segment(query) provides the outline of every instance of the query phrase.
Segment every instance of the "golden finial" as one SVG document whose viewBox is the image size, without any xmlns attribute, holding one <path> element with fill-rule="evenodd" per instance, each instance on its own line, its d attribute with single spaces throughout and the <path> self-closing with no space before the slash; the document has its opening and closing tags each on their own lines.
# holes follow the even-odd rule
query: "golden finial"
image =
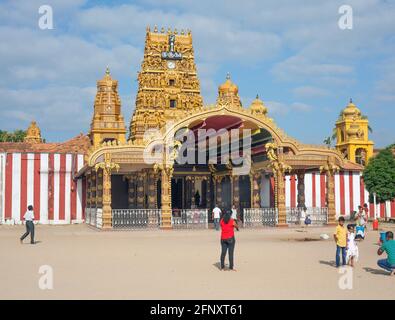
<svg viewBox="0 0 395 320">
<path fill-rule="evenodd" d="M 259 99 L 259 95 L 257 93 L 256 95 L 256 99 Z"/>
<path fill-rule="evenodd" d="M 167 32 L 168 33 L 170 34 L 171 32 L 171 28 L 169 26 Z"/>
<path fill-rule="evenodd" d="M 154 28 L 154 32 L 157 33 L 158 31 L 157 25 L 155 25 Z"/>
<path fill-rule="evenodd" d="M 178 34 L 177 28 L 174 29 L 174 34 Z"/>
<path fill-rule="evenodd" d="M 231 76 L 230 78 L 230 74 L 228 71 L 227 74 L 226 79 L 229 80 L 230 80 Z"/>
<path fill-rule="evenodd" d="M 161 32 L 162 33 L 166 32 L 165 31 L 165 29 L 162 25 Z"/>
<path fill-rule="evenodd" d="M 106 75 L 109 76 L 110 76 L 110 70 L 108 65 L 106 68 Z"/>
<path fill-rule="evenodd" d="M 150 32 L 150 28 L 149 24 L 146 28 L 146 32 L 149 33 Z"/>
</svg>

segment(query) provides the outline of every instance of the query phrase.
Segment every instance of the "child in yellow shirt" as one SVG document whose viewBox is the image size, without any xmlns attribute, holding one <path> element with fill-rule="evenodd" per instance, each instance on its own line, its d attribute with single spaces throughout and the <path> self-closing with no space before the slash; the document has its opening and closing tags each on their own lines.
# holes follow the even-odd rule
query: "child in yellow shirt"
<svg viewBox="0 0 395 320">
<path fill-rule="evenodd" d="M 338 220 L 338 225 L 336 228 L 334 235 L 334 239 L 336 243 L 336 267 L 340 267 L 340 250 L 342 253 L 342 265 L 346 265 L 346 257 L 347 237 L 347 231 L 345 227 L 344 226 L 345 220 L 343 216 L 340 216 Z"/>
</svg>

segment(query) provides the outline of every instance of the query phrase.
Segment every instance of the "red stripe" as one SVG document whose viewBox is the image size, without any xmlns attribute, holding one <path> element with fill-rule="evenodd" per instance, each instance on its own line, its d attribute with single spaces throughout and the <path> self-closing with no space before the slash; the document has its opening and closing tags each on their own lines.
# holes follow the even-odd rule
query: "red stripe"
<svg viewBox="0 0 395 320">
<path fill-rule="evenodd" d="M 54 154 L 50 152 L 49 156 L 48 177 L 48 220 L 50 220 L 50 221 L 54 219 Z"/>
<path fill-rule="evenodd" d="M 385 218 L 385 203 L 380 203 L 380 216 L 381 218 Z"/>
<path fill-rule="evenodd" d="M 23 216 L 27 209 L 27 174 L 28 176 L 27 168 L 28 158 L 27 154 L 21 154 L 21 176 L 20 197 L 20 219 L 23 220 Z"/>
<path fill-rule="evenodd" d="M 271 177 L 270 180 L 270 205 L 273 209 L 275 206 L 275 195 L 274 197 L 275 193 L 275 182 L 274 177 Z"/>
<path fill-rule="evenodd" d="M 85 175 L 82 180 L 82 219 L 85 219 L 85 215 L 86 201 L 86 180 Z"/>
<path fill-rule="evenodd" d="M 391 203 L 391 215 L 389 216 L 394 217 L 395 217 L 395 200 L 392 200 Z"/>
<path fill-rule="evenodd" d="M 320 176 L 321 190 L 321 207 L 326 207 L 326 194 L 327 192 L 326 187 L 325 174 L 321 174 Z"/>
<path fill-rule="evenodd" d="M 362 176 L 360 178 L 360 204 L 362 207 L 365 203 L 365 189 L 364 180 Z"/>
<path fill-rule="evenodd" d="M 72 162 L 71 169 L 72 167 L 72 172 L 70 175 L 70 183 L 71 189 L 70 194 L 71 202 L 70 206 L 71 214 L 71 220 L 76 220 L 77 216 L 77 197 L 78 193 L 77 186 L 77 180 L 73 179 L 74 172 L 76 171 L 77 165 L 77 155 L 72 155 Z"/>
<path fill-rule="evenodd" d="M 295 208 L 296 206 L 296 182 L 295 175 L 291 175 L 290 183 L 291 197 L 290 195 L 291 201 L 291 208 Z"/>
<path fill-rule="evenodd" d="M 42 156 L 38 153 L 34 155 L 34 200 L 33 202 L 35 218 L 36 220 L 40 220 L 40 169 L 40 156 Z"/>
<path fill-rule="evenodd" d="M 350 196 L 349 200 L 350 204 L 350 212 L 348 214 L 353 212 L 355 210 L 353 200 L 354 191 L 353 188 L 353 181 L 354 177 L 353 172 L 350 171 L 349 174 L 349 190 Z"/>
<path fill-rule="evenodd" d="M 312 203 L 313 207 L 317 207 L 316 200 L 316 174 L 314 173 L 312 173 L 312 198 L 313 196 Z"/>
<path fill-rule="evenodd" d="M 64 154 L 60 154 L 60 162 L 59 183 L 59 220 L 65 220 L 65 181 L 66 161 L 66 155 Z"/>
<path fill-rule="evenodd" d="M 6 157 L 5 176 L 5 219 L 11 219 L 12 217 L 12 175 L 13 167 L 12 154 L 7 153 Z"/>
<path fill-rule="evenodd" d="M 340 172 L 340 193 L 341 215 L 345 215 L 345 191 L 344 176 L 344 172 Z"/>
<path fill-rule="evenodd" d="M 369 205 L 370 209 L 369 207 L 369 213 L 371 214 L 369 214 L 371 218 L 373 218 L 375 213 L 375 207 L 374 203 L 370 203 Z"/>
</svg>

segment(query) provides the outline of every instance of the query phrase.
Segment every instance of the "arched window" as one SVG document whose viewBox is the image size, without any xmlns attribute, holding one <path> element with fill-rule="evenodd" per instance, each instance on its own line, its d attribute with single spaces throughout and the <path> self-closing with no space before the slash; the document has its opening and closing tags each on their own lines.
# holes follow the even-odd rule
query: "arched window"
<svg viewBox="0 0 395 320">
<path fill-rule="evenodd" d="M 366 165 L 366 150 L 362 148 L 360 148 L 356 150 L 355 158 L 357 163 L 364 166 Z"/>
</svg>

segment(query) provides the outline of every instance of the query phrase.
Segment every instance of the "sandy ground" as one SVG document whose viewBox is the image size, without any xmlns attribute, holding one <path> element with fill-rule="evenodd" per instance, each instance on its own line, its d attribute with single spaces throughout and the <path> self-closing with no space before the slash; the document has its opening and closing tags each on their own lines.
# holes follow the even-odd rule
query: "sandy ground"
<svg viewBox="0 0 395 320">
<path fill-rule="evenodd" d="M 214 299 L 393 299 L 395 295 L 395 277 L 390 277 L 376 266 L 378 232 L 370 230 L 365 241 L 359 243 L 360 259 L 353 273 L 351 290 L 339 289 L 339 280 L 343 275 L 333 266 L 335 247 L 333 240 L 299 241 L 305 238 L 318 239 L 320 234 L 325 232 L 331 235 L 334 228 L 311 228 L 304 232 L 300 229 L 270 229 L 242 230 L 236 234 L 236 272 L 218 270 L 219 250 L 219 233 L 213 230 L 129 231 L 101 232 L 84 225 L 60 226 L 41 226 L 36 226 L 37 245 L 20 244 L 18 237 L 25 231 L 23 226 L 0 226 L 0 299 Z M 53 267 L 53 290 L 41 290 L 38 285 L 41 275 L 38 270 L 43 264 Z M 395 229 L 395 225 L 381 225 L 386 230 Z"/>
</svg>

